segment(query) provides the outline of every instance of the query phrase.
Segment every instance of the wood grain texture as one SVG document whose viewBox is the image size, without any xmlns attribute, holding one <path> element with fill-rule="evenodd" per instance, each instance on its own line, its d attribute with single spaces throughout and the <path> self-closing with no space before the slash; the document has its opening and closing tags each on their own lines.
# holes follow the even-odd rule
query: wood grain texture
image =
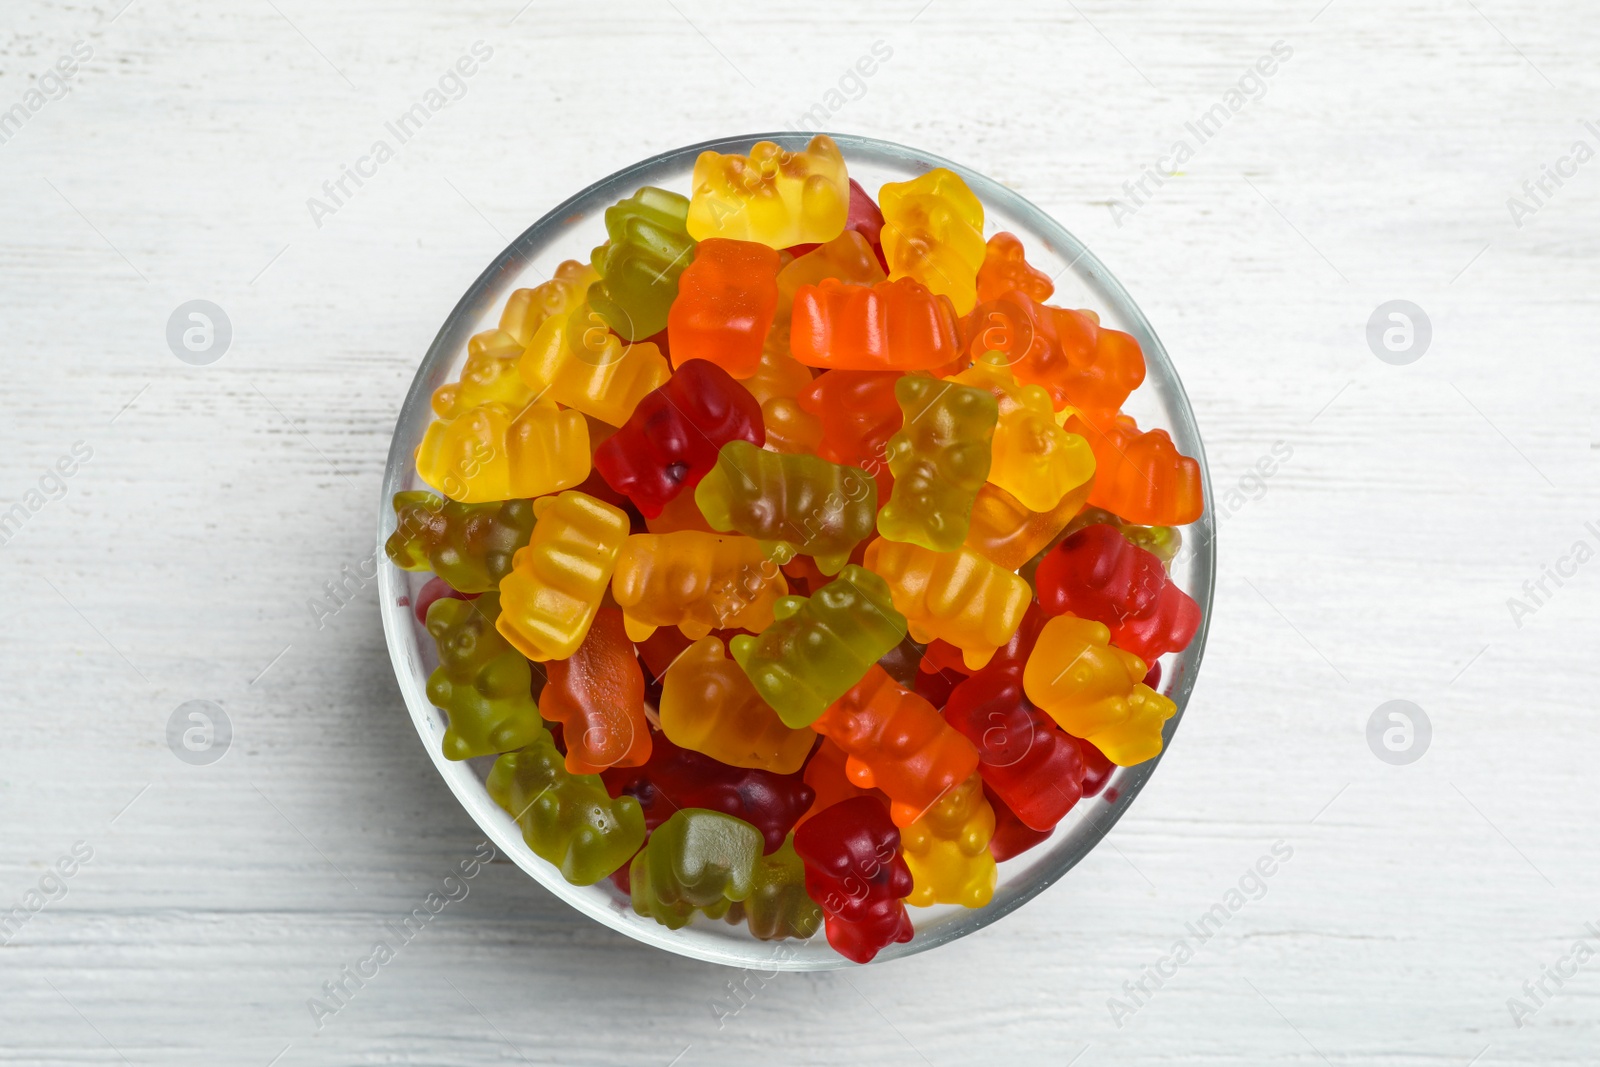
<svg viewBox="0 0 1600 1067">
<path fill-rule="evenodd" d="M 1519 1028 L 1506 1005 L 1600 920 L 1594 831 L 1599 563 L 1589 563 L 1518 627 L 1505 603 L 1600 521 L 1600 385 L 1590 349 L 1600 321 L 1600 162 L 1589 162 L 1519 229 L 1505 201 L 1600 120 L 1599 21 L 1579 0 L 1349 0 L 1144 2 L 608 3 L 244 0 L 214 4 L 15 1 L 0 16 L 0 108 L 10 108 L 76 40 L 94 49 L 63 98 L 49 101 L 0 150 L 0 316 L 7 380 L 0 499 L 19 500 L 77 440 L 94 455 L 0 550 L 0 708 L 7 745 L 0 773 L 0 914 L 80 840 L 94 856 L 0 951 L 0 1061 L 31 1064 L 961 1064 L 992 1059 L 1041 1064 L 1584 1064 L 1600 1039 L 1600 962 L 1588 963 Z M 494 864 L 318 1030 L 306 1003 L 437 887 L 480 838 L 431 768 L 400 703 L 370 588 L 319 629 L 305 602 L 370 553 L 380 473 L 399 404 L 421 354 L 462 290 L 507 239 L 577 187 L 647 154 L 711 136 L 792 126 L 879 40 L 894 52 L 828 125 L 921 146 L 1003 179 L 1085 238 L 1140 302 L 1182 370 L 1223 492 L 1282 440 L 1293 457 L 1220 527 L 1220 587 L 1205 667 L 1172 754 L 1117 831 L 1072 876 L 996 928 L 883 969 L 759 980 L 649 950 L 577 916 L 508 864 Z M 319 228 L 305 205 L 479 39 L 495 50 L 464 91 Z M 1280 39 L 1294 52 L 1253 100 L 1119 226 L 1109 203 Z M 1294 856 L 1121 1027 L 1106 1006 L 1280 839 Z M 167 716 L 191 698 L 219 701 L 235 727 L 232 752 L 209 768 L 180 764 L 165 746 Z M 1377 361 L 1363 336 L 1374 308 L 1395 297 L 1421 304 L 1434 324 L 1432 349 L 1405 368 Z M 166 349 L 167 316 L 194 297 L 225 307 L 235 339 L 220 363 L 191 368 Z M 1426 708 L 1434 741 L 1419 763 L 1391 768 L 1367 749 L 1367 718 L 1394 697 Z M 746 980 L 748 1006 L 718 1023 L 732 980 Z"/>
</svg>

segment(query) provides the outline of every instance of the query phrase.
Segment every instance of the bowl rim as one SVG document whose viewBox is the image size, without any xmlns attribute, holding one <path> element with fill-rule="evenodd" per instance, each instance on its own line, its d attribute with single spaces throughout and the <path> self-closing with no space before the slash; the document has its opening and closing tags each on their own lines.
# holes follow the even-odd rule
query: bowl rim
<svg viewBox="0 0 1600 1067">
<path fill-rule="evenodd" d="M 1185 527 L 1185 550 L 1191 530 L 1205 533 L 1195 557 L 1190 594 L 1202 610 L 1201 624 L 1185 654 L 1190 666 L 1169 695 L 1177 709 L 1164 726 L 1162 753 L 1115 778 L 1118 796 L 1090 819 L 1092 833 L 1024 885 L 972 913 L 963 925 L 948 924 L 881 951 L 872 963 L 888 962 L 924 952 L 997 923 L 1062 878 L 1104 839 L 1127 811 L 1167 754 L 1197 681 L 1210 627 L 1215 586 L 1216 530 L 1211 479 L 1203 443 L 1188 396 L 1167 351 L 1136 301 L 1083 242 L 1042 209 L 1008 187 L 972 169 L 928 152 L 878 138 L 846 133 L 779 131 L 720 137 L 660 152 L 613 172 L 568 197 L 528 226 L 489 263 L 453 306 L 421 360 L 398 413 L 385 464 L 378 511 L 379 607 L 391 662 L 414 725 L 440 775 L 467 813 L 499 849 L 556 897 L 591 918 L 635 940 L 691 958 L 733 967 L 749 967 L 754 960 L 719 952 L 714 941 L 665 936 L 653 939 L 586 888 L 568 885 L 557 869 L 531 853 L 511 818 L 483 794 L 469 794 L 432 735 L 434 707 L 404 669 L 417 649 L 415 627 L 399 625 L 412 614 L 409 604 L 404 605 L 406 573 L 389 560 L 383 546 L 394 527 L 392 500 L 414 474 L 414 458 L 402 445 L 402 430 L 418 408 L 430 405 L 430 373 L 441 364 L 454 364 L 463 346 L 462 323 L 480 318 L 486 297 L 509 269 L 519 273 L 533 261 L 528 249 L 567 224 L 575 211 L 601 191 L 675 160 L 707 151 L 747 153 L 755 143 L 768 140 L 788 149 L 802 148 L 815 136 L 831 136 L 847 159 L 853 147 L 926 169 L 944 166 L 961 177 L 984 204 L 1002 205 L 1013 215 L 1023 216 L 1061 254 L 1070 256 L 1067 267 L 1111 302 L 1142 346 L 1147 366 L 1158 365 L 1164 373 L 1145 382 L 1165 395 L 1175 431 L 1181 427 L 1190 455 L 1200 466 L 1204 499 L 1202 517 Z M 842 957 L 786 958 L 781 941 L 771 943 L 770 967 L 788 971 L 814 971 L 859 966 Z"/>
</svg>

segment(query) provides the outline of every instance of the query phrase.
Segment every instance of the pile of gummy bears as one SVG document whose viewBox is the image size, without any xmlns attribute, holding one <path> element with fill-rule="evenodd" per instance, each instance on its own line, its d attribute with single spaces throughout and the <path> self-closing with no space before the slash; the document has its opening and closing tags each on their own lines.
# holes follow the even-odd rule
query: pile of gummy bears
<svg viewBox="0 0 1600 1067">
<path fill-rule="evenodd" d="M 648 186 L 605 211 L 607 241 L 542 284 L 511 294 L 498 327 L 472 337 L 460 379 L 437 390 L 415 468 L 435 490 L 399 493 L 388 555 L 401 568 L 434 572 L 413 605 L 439 649 L 427 694 L 449 717 L 442 748 L 450 760 L 496 756 L 486 788 L 519 825 L 530 848 L 579 886 L 610 878 L 639 914 L 678 929 L 699 915 L 745 924 L 757 939 L 808 938 L 823 924 L 832 947 L 858 963 L 914 935 L 906 905 L 987 905 L 1002 861 L 1041 843 L 1081 797 L 1097 795 L 1112 771 L 1157 756 L 1174 703 L 1157 692 L 1160 657 L 1194 638 L 1201 612 L 1165 571 L 1202 506 L 1200 469 L 1160 429 L 1144 432 L 1119 408 L 1146 375 L 1139 344 L 1089 312 L 1051 306 L 1052 280 L 1027 262 L 1020 239 L 1001 231 L 984 240 L 984 207 L 957 174 L 941 167 L 870 194 L 849 177 L 836 143 L 820 135 L 797 153 L 763 141 L 746 156 L 704 152 L 694 167 L 692 197 Z"/>
</svg>

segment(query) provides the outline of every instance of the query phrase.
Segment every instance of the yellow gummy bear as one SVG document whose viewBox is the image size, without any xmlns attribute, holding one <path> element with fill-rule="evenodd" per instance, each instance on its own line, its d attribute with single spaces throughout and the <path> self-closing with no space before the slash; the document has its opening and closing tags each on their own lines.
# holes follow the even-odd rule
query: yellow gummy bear
<svg viewBox="0 0 1600 1067">
<path fill-rule="evenodd" d="M 906 903 L 924 908 L 938 903 L 955 904 L 970 908 L 981 908 L 990 902 L 997 882 L 996 863 L 988 848 L 995 826 L 995 813 L 983 793 L 981 776 L 977 772 L 950 790 L 901 833 L 904 858 L 913 878 L 913 889 Z"/>
<path fill-rule="evenodd" d="M 863 565 L 886 580 L 895 609 L 906 617 L 911 639 L 926 643 L 938 637 L 962 649 L 965 666 L 974 671 L 985 666 L 1000 646 L 1005 645 L 1016 631 L 1034 594 L 1025 579 L 992 563 L 981 554 L 964 546 L 952 552 L 935 552 L 915 544 L 878 538 L 867 547 Z"/>
<path fill-rule="evenodd" d="M 452 500 L 471 503 L 535 497 L 581 484 L 590 472 L 589 430 L 582 414 L 575 410 L 561 410 L 553 400 L 545 399 L 516 408 L 500 403 L 485 403 L 469 409 L 454 418 L 431 422 L 414 457 L 420 478 Z"/>
<path fill-rule="evenodd" d="M 666 382 L 671 373 L 667 361 L 653 342 L 623 342 L 584 300 L 569 314 L 551 316 L 542 324 L 523 352 L 518 367 L 522 381 L 534 395 L 546 396 L 567 407 L 573 408 L 612 426 L 622 426 L 643 397 Z"/>
<path fill-rule="evenodd" d="M 880 237 L 891 280 L 910 276 L 934 293 L 949 296 L 959 315 L 966 316 L 976 304 L 976 277 L 987 253 L 983 232 L 984 214 L 982 204 L 959 176 L 946 168 L 935 168 L 911 181 L 885 184 L 880 188 L 879 205 L 885 220 Z"/>
<path fill-rule="evenodd" d="M 769 141 L 758 142 L 747 156 L 704 151 L 694 165 L 687 231 L 697 242 L 716 237 L 755 242 L 781 249 L 797 244 L 826 242 L 841 234 L 847 221 L 850 193 L 844 160 L 833 139 L 817 134 L 802 152 L 790 152 Z"/>
<path fill-rule="evenodd" d="M 709 636 L 695 642 L 675 659 L 665 672 L 659 710 L 661 729 L 674 744 L 703 753 L 731 766 L 762 769 L 789 775 L 802 769 L 818 735 L 809 728 L 794 729 L 787 726 L 761 697 L 738 663 L 725 655 L 722 640 Z"/>
<path fill-rule="evenodd" d="M 583 641 L 598 610 L 629 527 L 628 515 L 619 509 L 580 492 L 570 491 L 534 501 L 536 523 L 530 542 L 514 554 L 511 571 L 500 581 L 501 613 L 496 622 L 496 629 L 527 658 L 537 661 L 568 659 Z"/>
<path fill-rule="evenodd" d="M 1062 424 L 1073 409 L 1066 409 L 1058 417 L 1049 394 L 1041 385 L 1018 385 L 1000 353 L 990 352 L 951 379 L 973 387 L 989 389 L 997 398 L 999 419 L 992 443 L 989 482 L 1007 491 L 1031 512 L 1049 512 L 1068 494 L 1089 482 L 1096 471 L 1093 450 L 1083 436 L 1063 430 Z"/>
<path fill-rule="evenodd" d="M 1130 767 L 1158 755 L 1162 747 L 1162 726 L 1175 712 L 1175 703 L 1141 683 L 1148 667 L 1140 657 L 1109 644 L 1110 630 L 1101 623 L 1064 614 L 1050 620 L 1041 631 L 1024 670 L 1024 690 L 1029 700 L 1048 714 L 1068 733 L 1092 742 L 1113 764 Z"/>
<path fill-rule="evenodd" d="M 599 278 L 590 266 L 570 259 L 558 267 L 553 278 L 533 288 L 518 289 L 507 299 L 498 328 L 476 334 L 468 341 L 468 357 L 458 381 L 441 386 L 433 393 L 432 408 L 439 418 L 454 418 L 471 408 L 489 402 L 503 403 L 518 411 L 535 396 L 517 373 L 518 360 L 540 326 L 550 318 L 565 317 L 581 302 L 589 285 Z"/>
</svg>

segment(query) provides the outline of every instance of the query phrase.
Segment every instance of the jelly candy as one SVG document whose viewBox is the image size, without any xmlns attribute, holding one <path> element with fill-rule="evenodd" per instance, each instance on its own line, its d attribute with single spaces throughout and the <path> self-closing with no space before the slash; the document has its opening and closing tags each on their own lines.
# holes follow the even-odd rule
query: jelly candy
<svg viewBox="0 0 1600 1067">
<path fill-rule="evenodd" d="M 950 379 L 962 384 L 989 389 L 997 398 L 999 419 L 992 443 L 992 460 L 988 481 L 1011 494 L 1026 508 L 1034 512 L 1048 512 L 1058 505 L 1063 497 L 1092 480 L 1095 470 L 1095 455 L 1085 439 L 1058 426 L 1049 395 L 1040 386 L 1016 384 L 1007 368 L 982 360 Z"/>
<path fill-rule="evenodd" d="M 927 701 L 896 683 L 876 664 L 813 724 L 813 729 L 834 741 L 847 756 L 846 771 L 852 782 L 862 788 L 880 788 L 891 800 L 890 812 L 897 826 L 907 826 L 921 816 L 939 797 L 978 769 L 978 753 L 969 741 L 950 727 Z"/>
<path fill-rule="evenodd" d="M 1165 429 L 1141 433 L 1131 416 L 1083 413 L 1068 419 L 1067 429 L 1086 437 L 1095 453 L 1097 469 L 1090 502 L 1136 524 L 1154 526 L 1182 525 L 1199 519 L 1203 511 L 1203 492 L 1198 461 L 1179 454 Z"/>
<path fill-rule="evenodd" d="M 468 409 L 453 419 L 433 421 L 428 427 L 414 457 L 418 476 L 452 500 L 473 503 L 535 497 L 576 486 L 588 476 L 590 465 L 588 429 L 581 412 L 559 409 L 554 401 L 546 398 L 515 409 L 503 404 L 490 402 Z"/>
<path fill-rule="evenodd" d="M 813 379 L 811 370 L 792 358 L 789 352 L 787 325 L 775 324 L 769 331 L 760 361 L 754 374 L 740 382 L 761 405 L 767 447 L 785 453 L 815 453 L 822 434 L 822 426 L 816 417 L 804 410 L 796 398 L 811 386 Z"/>
<path fill-rule="evenodd" d="M 799 773 L 784 775 L 760 769 L 731 767 L 700 753 L 676 745 L 663 735 L 654 735 L 650 760 L 640 768 L 611 768 L 600 775 L 612 796 L 630 795 L 639 799 L 646 826 L 654 829 L 682 808 L 703 808 L 731 815 L 755 826 L 763 838 L 766 852 L 776 851 L 816 797 Z"/>
<path fill-rule="evenodd" d="M 823 573 L 837 573 L 858 543 L 871 534 L 877 504 L 876 483 L 860 468 L 837 465 L 811 455 L 775 453 L 736 439 L 724 445 L 714 469 L 699 484 L 694 498 L 711 527 L 723 531 L 733 530 L 762 541 L 771 557 L 782 564 L 798 552 L 813 556 Z"/>
<path fill-rule="evenodd" d="M 630 524 L 625 512 L 574 490 L 553 497 L 542 498 L 533 505 L 538 520 L 529 543 L 515 553 L 511 572 L 502 579 L 499 590 L 503 607 L 496 628 L 515 647 L 532 661 L 563 660 L 576 651 L 596 614 Z"/>
<path fill-rule="evenodd" d="M 848 229 L 837 237 L 796 258 L 777 274 L 778 300 L 776 312 L 780 321 L 788 322 L 791 316 L 796 292 L 803 285 L 815 285 L 828 278 L 854 284 L 870 286 L 887 279 L 873 247 L 862 234 Z"/>
<path fill-rule="evenodd" d="M 1021 240 L 1011 233 L 1001 231 L 988 238 L 983 264 L 979 268 L 976 279 L 976 300 L 983 302 L 995 300 L 1014 290 L 1019 290 L 1033 300 L 1041 304 L 1050 298 L 1054 290 L 1053 282 L 1049 276 L 1028 264 Z"/>
<path fill-rule="evenodd" d="M 904 415 L 896 395 L 896 384 L 901 376 L 896 372 L 831 370 L 817 377 L 798 397 L 799 406 L 818 419 L 821 433 L 816 449 L 818 455 L 832 462 L 861 467 L 873 475 L 877 483 L 879 501 L 888 500 L 894 482 L 887 465 L 888 440 L 902 428 Z"/>
<path fill-rule="evenodd" d="M 913 890 L 913 879 L 900 851 L 900 834 L 880 802 L 871 797 L 859 797 L 829 806 L 795 831 L 794 846 L 804 865 L 806 893 L 822 908 L 829 945 L 858 964 L 869 962 L 885 947 L 911 940 L 914 930 L 902 900 Z"/>
<path fill-rule="evenodd" d="M 598 776 L 569 774 L 548 732 L 518 751 L 500 755 L 491 770 L 485 785 L 492 800 L 511 815 L 521 829 L 525 841 L 534 853 L 557 867 L 568 882 L 577 885 L 592 885 L 627 863 L 645 841 L 646 829 L 638 801 L 630 797 L 610 798 Z"/>
<path fill-rule="evenodd" d="M 489 592 L 473 600 L 443 598 L 434 602 L 427 617 L 427 628 L 437 645 L 439 665 L 427 679 L 428 700 L 449 714 L 449 723 L 441 743 L 445 758 L 457 760 L 505 752 L 532 744 L 544 731 L 539 708 L 531 696 L 532 677 L 528 661 L 507 643 L 493 627 L 500 610 L 498 594 Z"/>
<path fill-rule="evenodd" d="M 1010 811 L 1034 831 L 1049 831 L 1076 805 L 1082 794 L 1084 764 L 1078 741 L 1057 729 L 1052 720 L 1036 708 L 1024 695 L 1021 670 L 987 669 L 956 685 L 943 711 L 947 722 L 971 741 L 979 753 L 978 771 L 987 787 L 1005 800 Z"/>
<path fill-rule="evenodd" d="M 764 441 L 760 409 L 754 398 L 717 365 L 701 359 L 683 363 L 666 383 L 642 399 L 625 425 L 595 450 L 594 465 L 613 489 L 628 496 L 647 519 L 659 515 L 666 503 L 685 488 L 692 489 L 716 465 L 718 449 L 729 440 L 746 440 L 759 447 Z"/>
<path fill-rule="evenodd" d="M 960 548 L 968 533 L 969 519 L 977 492 L 988 477 L 991 459 L 991 440 L 998 415 L 998 403 L 988 391 L 933 378 L 906 376 L 896 384 L 896 395 L 904 414 L 904 427 L 889 440 L 887 462 L 896 479 L 892 495 L 877 516 L 878 533 L 890 540 L 914 543 L 940 553 Z"/>
<path fill-rule="evenodd" d="M 875 666 L 877 660 L 905 638 L 905 619 L 894 609 L 887 585 L 879 576 L 857 565 L 846 565 L 837 578 L 808 598 L 788 596 L 775 605 L 775 622 L 758 636 L 741 635 L 730 642 L 730 652 L 766 701 L 792 729 L 809 726 Z"/>
<path fill-rule="evenodd" d="M 958 354 L 959 342 L 955 327 L 955 313 L 949 301 L 911 278 L 860 285 L 829 278 L 815 285 L 801 285 L 795 293 L 790 326 L 790 348 L 795 359 L 809 366 L 836 369 L 895 371 L 931 369 L 948 365 Z"/>
<path fill-rule="evenodd" d="M 1147 665 L 1135 654 L 1109 646 L 1110 632 L 1103 624 L 1064 614 L 1050 620 L 1041 631 L 1024 671 L 1024 686 L 1028 699 L 1052 717 L 1063 729 L 1094 744 L 1111 762 L 1128 767 L 1160 755 L 1163 723 L 1176 711 L 1173 702 L 1141 683 Z"/>
<path fill-rule="evenodd" d="M 605 210 L 608 241 L 594 249 L 590 261 L 601 278 L 588 289 L 587 302 L 623 340 L 644 340 L 666 329 L 670 307 L 677 294 L 679 276 L 686 267 L 695 245 L 685 226 L 690 201 L 676 193 L 648 186 Z"/>
<path fill-rule="evenodd" d="M 522 354 L 517 368 L 525 384 L 534 396 L 545 396 L 566 407 L 576 409 L 611 426 L 623 426 L 641 399 L 667 381 L 671 371 L 657 346 L 649 341 L 625 342 L 609 330 L 599 314 L 584 302 L 567 316 L 553 316 L 545 321 Z"/>
<path fill-rule="evenodd" d="M 651 733 L 643 711 L 644 685 L 642 670 L 624 630 L 622 615 L 617 608 L 600 607 L 580 645 L 568 658 L 550 661 L 546 667 L 548 680 L 540 697 L 543 717 L 561 724 L 567 747 L 566 768 L 574 774 L 592 774 L 613 766 L 638 766 L 644 764 L 651 754 Z"/>
<path fill-rule="evenodd" d="M 1186 648 L 1200 624 L 1200 611 L 1195 602 L 1169 579 L 1158 557 L 1130 543 L 1115 527 L 1096 523 L 1070 535 L 1041 561 L 1034 578 L 1042 607 L 1052 614 L 1071 614 L 1108 625 L 1112 644 L 1133 653 L 1148 663 L 1160 655 Z"/>
<path fill-rule="evenodd" d="M 690 359 L 705 359 L 719 366 L 735 379 L 749 378 L 756 372 L 779 299 L 777 280 L 780 266 L 779 254 L 770 247 L 748 241 L 708 238 L 698 244 L 692 261 L 679 277 L 677 298 L 672 304 L 668 320 L 668 332 L 674 365 L 681 366 Z"/>
<path fill-rule="evenodd" d="M 675 744 L 698 751 L 730 766 L 765 769 L 780 774 L 792 774 L 801 770 L 817 738 L 812 730 L 788 728 L 761 697 L 737 663 L 726 657 L 722 640 L 707 636 L 691 645 L 666 669 L 659 713 L 662 730 Z"/>
<path fill-rule="evenodd" d="M 618 557 L 611 585 L 613 597 L 622 609 L 631 641 L 644 641 L 657 626 L 677 626 L 692 640 L 703 638 L 713 630 L 729 628 L 761 631 L 771 624 L 773 603 L 789 591 L 782 574 L 753 539 L 681 530 L 676 533 L 632 535 L 626 540 Z"/>
<path fill-rule="evenodd" d="M 431 570 L 459 592 L 480 593 L 496 589 L 500 580 L 510 571 L 513 553 L 527 543 L 535 522 L 531 501 L 521 500 L 472 504 L 448 501 L 426 491 L 399 492 L 392 498 L 397 520 L 396 530 L 385 543 L 386 556 L 403 569 L 412 571 Z"/>
<path fill-rule="evenodd" d="M 804 866 L 794 849 L 792 835 L 779 850 L 756 860 L 751 892 L 743 902 L 733 904 L 725 918 L 732 923 L 743 921 L 754 936 L 766 941 L 792 938 L 810 938 L 822 923 L 822 909 L 807 895 L 804 885 Z"/>
<path fill-rule="evenodd" d="M 804 781 L 816 794 L 811 806 L 798 821 L 799 826 L 823 810 L 843 801 L 861 796 L 868 796 L 876 799 L 887 809 L 890 802 L 887 796 L 877 789 L 863 789 L 850 780 L 847 770 L 848 756 L 830 739 L 823 736 L 805 765 Z"/>
<path fill-rule="evenodd" d="M 1013 496 L 991 482 L 985 482 L 976 495 L 964 544 L 1006 570 L 1017 570 L 1051 544 L 1083 506 L 1092 489 L 1092 480 L 1066 494 L 1056 507 L 1046 512 L 1032 512 Z"/>
<path fill-rule="evenodd" d="M 995 826 L 995 814 L 983 794 L 983 781 L 976 773 L 941 796 L 922 816 L 901 832 L 904 859 L 913 877 L 913 889 L 906 903 L 924 907 L 939 903 L 955 904 L 970 908 L 981 908 L 991 900 L 997 880 L 995 860 L 988 848 Z"/>
<path fill-rule="evenodd" d="M 746 900 L 754 887 L 755 865 L 761 853 L 761 834 L 746 822 L 719 812 L 693 808 L 679 811 L 652 832 L 644 849 L 632 860 L 629 877 L 633 910 L 675 930 L 689 923 L 697 911 L 715 919 L 724 916 L 733 902 Z"/>
<path fill-rule="evenodd" d="M 951 552 L 934 552 L 916 545 L 879 538 L 869 545 L 864 558 L 865 567 L 886 579 L 896 608 L 906 618 L 911 638 L 925 642 L 940 638 L 962 649 L 967 670 L 979 670 L 1014 633 L 1033 595 L 1025 580 L 996 565 L 971 549 L 960 547 Z"/>
<path fill-rule="evenodd" d="M 692 177 L 693 194 L 688 211 L 688 232 L 697 240 L 720 237 L 761 243 L 778 250 L 801 243 L 829 241 L 841 233 L 848 218 L 850 195 L 844 160 L 832 138 L 819 134 L 800 152 L 788 151 L 769 141 L 757 142 L 747 156 L 706 151 L 697 158 Z"/>
<path fill-rule="evenodd" d="M 949 297 L 957 313 L 965 316 L 976 304 L 976 278 L 987 252 L 982 234 L 984 215 L 982 204 L 957 174 L 940 166 L 910 181 L 884 184 L 880 189 L 878 201 L 885 221 L 881 236 L 891 280 L 910 276 L 935 293 Z"/>
</svg>

